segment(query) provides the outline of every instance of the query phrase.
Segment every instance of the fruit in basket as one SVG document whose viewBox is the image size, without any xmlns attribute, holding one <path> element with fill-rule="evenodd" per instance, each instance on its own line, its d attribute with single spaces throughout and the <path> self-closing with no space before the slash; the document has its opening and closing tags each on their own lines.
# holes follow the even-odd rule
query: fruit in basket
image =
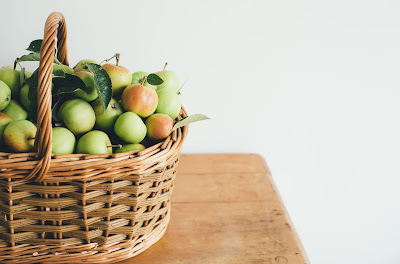
<svg viewBox="0 0 400 264">
<path fill-rule="evenodd" d="M 111 142 L 107 134 L 101 131 L 95 130 L 89 132 L 84 135 L 78 140 L 77 149 L 77 153 L 86 154 L 111 154 L 112 152 L 112 147 Z"/>
<path fill-rule="evenodd" d="M 93 73 L 85 71 L 81 71 L 79 72 L 75 72 L 74 75 L 78 76 L 85 84 L 90 92 L 86 92 L 80 88 L 79 88 L 72 93 L 75 97 L 83 99 L 88 102 L 95 100 L 98 96 L 98 94 L 94 78 Z"/>
<path fill-rule="evenodd" d="M 163 80 L 163 83 L 157 86 L 157 90 L 164 89 L 168 89 L 175 92 L 176 93 L 178 93 L 179 89 L 179 80 L 177 76 L 174 72 L 168 70 L 164 70 L 160 72 L 155 73 Z"/>
<path fill-rule="evenodd" d="M 32 76 L 32 72 L 28 71 L 25 69 L 25 78 L 30 78 Z M 10 65 L 8 66 L 3 67 L 5 68 L 14 69 L 14 66 Z M 21 70 L 20 68 L 16 68 L 15 70 L 20 74 Z"/>
<path fill-rule="evenodd" d="M 11 100 L 11 91 L 8 85 L 2 81 L 0 81 L 0 111 L 7 107 L 8 105 Z"/>
<path fill-rule="evenodd" d="M 141 84 L 145 77 L 146 78 L 148 75 L 148 73 L 141 71 L 139 71 L 132 74 L 132 80 L 131 84 Z M 149 88 L 151 88 L 155 90 L 157 89 L 157 86 L 152 85 L 145 81 L 143 85 Z"/>
<path fill-rule="evenodd" d="M 84 66 L 89 63 L 100 64 L 97 61 L 88 59 L 86 59 L 79 61 L 74 67 L 74 69 L 73 67 L 74 72 L 85 71 L 90 71 Z"/>
<path fill-rule="evenodd" d="M 135 113 L 141 117 L 145 118 L 149 116 L 154 113 L 157 107 L 158 101 L 158 97 L 156 91 L 151 88 L 146 87 L 139 84 L 131 85 L 125 88 L 122 94 L 121 99 L 122 105 L 125 110 Z"/>
<path fill-rule="evenodd" d="M 5 113 L 0 112 L 0 146 L 1 148 L 4 144 L 3 137 L 3 133 L 7 125 L 12 122 L 12 118 L 8 115 Z"/>
<path fill-rule="evenodd" d="M 152 115 L 146 120 L 147 134 L 150 139 L 157 140 L 161 140 L 167 137 L 171 134 L 174 124 L 173 120 L 169 115 L 157 113 Z"/>
<path fill-rule="evenodd" d="M 72 74 L 74 73 L 74 70 L 68 66 L 64 65 L 54 64 L 53 67 L 53 75 L 60 76 L 64 76 L 65 73 Z"/>
<path fill-rule="evenodd" d="M 32 72 L 25 70 L 25 78 L 30 78 L 32 76 Z"/>
<path fill-rule="evenodd" d="M 132 80 L 132 75 L 130 71 L 126 68 L 121 66 L 110 64 L 103 64 L 101 68 L 105 70 L 109 76 L 111 80 L 112 86 L 112 90 L 113 96 L 119 96 L 125 88 L 126 87 L 131 84 Z"/>
<path fill-rule="evenodd" d="M 34 145 L 34 141 L 36 134 L 36 126 L 31 122 L 27 120 L 18 120 L 20 121 L 15 121 L 8 124 L 4 131 L 3 136 L 4 142 L 10 151 L 17 152 L 29 152 L 33 151 Z"/>
<path fill-rule="evenodd" d="M 147 131 L 146 126 L 140 117 L 136 114 L 132 112 L 125 112 L 119 117 L 115 123 L 114 127 L 114 131 L 117 136 L 121 139 L 127 143 L 138 143 L 142 141 L 145 137 Z"/>
<path fill-rule="evenodd" d="M 72 99 L 63 103 L 59 110 L 59 117 L 65 125 L 72 133 L 76 135 L 88 132 L 94 127 L 95 123 L 95 114 L 93 109 L 89 103 L 81 99 Z"/>
<path fill-rule="evenodd" d="M 3 112 L 7 114 L 11 117 L 13 121 L 23 120 L 27 119 L 28 115 L 28 113 L 17 101 L 12 99 L 8 105 L 4 110 L 3 108 Z"/>
<path fill-rule="evenodd" d="M 75 142 L 76 140 L 74 134 L 66 128 L 64 127 L 54 127 L 52 130 L 52 153 L 57 154 L 73 154 L 74 152 L 75 146 Z"/>
<path fill-rule="evenodd" d="M 92 104 L 92 106 L 94 110 L 96 118 L 96 127 L 99 129 L 109 133 L 109 132 L 113 132 L 114 126 L 115 123 L 118 118 L 123 112 L 122 106 L 114 99 L 112 97 L 105 112 L 101 102 L 99 99 L 95 100 Z"/>
<path fill-rule="evenodd" d="M 140 151 L 146 149 L 146 147 L 144 145 L 140 144 L 129 144 L 122 146 L 123 147 L 117 149 L 115 152 L 116 153 L 120 153 L 132 151 Z"/>
<path fill-rule="evenodd" d="M 25 108 L 25 109 L 29 109 L 29 103 L 30 105 L 29 96 L 29 87 L 30 87 L 28 83 L 26 83 L 21 87 L 20 92 L 20 101 Z"/>
<path fill-rule="evenodd" d="M 160 89 L 162 90 L 157 90 L 158 100 L 158 104 L 156 110 L 157 113 L 167 114 L 168 115 L 173 119 L 174 119 L 178 116 L 181 109 L 181 103 L 179 95 L 174 91 L 167 89 Z"/>
<path fill-rule="evenodd" d="M 0 69 L 0 80 L 7 84 L 11 90 L 12 98 L 18 98 L 19 96 L 19 91 L 21 87 L 20 82 L 20 74 L 18 70 L 13 69 L 13 67 L 4 67 Z"/>
</svg>

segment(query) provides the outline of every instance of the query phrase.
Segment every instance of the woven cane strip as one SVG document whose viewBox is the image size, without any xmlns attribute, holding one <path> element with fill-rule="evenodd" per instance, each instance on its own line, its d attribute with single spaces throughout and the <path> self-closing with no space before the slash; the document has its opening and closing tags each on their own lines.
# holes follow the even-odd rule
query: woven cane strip
<svg viewBox="0 0 400 264">
<path fill-rule="evenodd" d="M 23 184 L 16 186 L 19 190 L 12 190 L 18 193 L 30 189 L 30 195 L 12 201 L 16 208 L 30 207 L 28 210 L 14 210 L 10 207 L 0 207 L 2 213 L 7 221 L 0 221 L 5 228 L 14 227 L 14 234 L 5 233 L 0 235 L 0 263 L 28 263 L 32 262 L 75 263 L 80 260 L 84 260 L 90 263 L 107 263 L 116 259 L 121 260 L 139 254 L 149 243 L 153 243 L 161 237 L 163 233 L 156 230 L 165 230 L 168 219 L 170 207 L 170 196 L 173 190 L 173 182 L 176 176 L 177 159 L 175 159 L 161 169 L 155 169 L 152 175 L 153 183 L 143 176 L 141 181 L 133 181 L 129 180 L 132 176 L 128 174 L 115 181 L 101 181 L 97 183 L 73 182 L 68 181 L 58 185 L 49 186 L 27 181 Z M 23 247 L 20 252 L 16 251 L 5 251 L 2 247 L 5 242 L 14 244 L 13 248 Z M 51 188 L 54 197 L 43 196 L 43 192 L 46 187 Z M 36 245 L 42 246 L 29 255 L 24 250 Z M 11 210 L 13 213 L 13 220 L 7 219 Z M 102 247 L 108 249 L 102 252 L 97 249 Z M 85 192 L 79 192 L 87 185 Z M 86 205 L 82 205 L 82 200 L 86 200 Z M 18 258 L 10 257 L 17 253 Z M 55 206 L 59 210 L 50 210 Z M 3 183 L 4 188 L 10 185 Z M 132 210 L 133 204 L 137 210 Z M 63 224 L 57 225 L 60 220 Z M 151 237 L 151 240 L 145 239 L 147 237 Z M 39 207 L 49 208 L 44 210 Z M 83 220 L 82 213 L 86 216 Z M 35 186 L 39 187 L 36 192 Z"/>
<path fill-rule="evenodd" d="M 34 179 L 37 181 L 42 181 L 50 167 L 52 144 L 52 120 L 51 109 L 52 105 L 51 94 L 52 81 L 53 61 L 55 50 L 55 38 L 58 33 L 58 58 L 63 64 L 68 64 L 67 55 L 66 38 L 67 36 L 64 16 L 60 13 L 54 11 L 48 18 L 45 25 L 45 31 L 40 53 L 39 75 L 38 82 L 38 106 L 37 131 L 35 139 L 35 150 L 39 153 L 40 160 L 25 178 L 28 179 Z"/>
</svg>

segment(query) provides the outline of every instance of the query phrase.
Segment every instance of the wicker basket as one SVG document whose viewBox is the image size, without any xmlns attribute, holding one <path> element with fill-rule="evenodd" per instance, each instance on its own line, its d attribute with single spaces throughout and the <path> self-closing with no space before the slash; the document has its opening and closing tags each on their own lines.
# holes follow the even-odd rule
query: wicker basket
<svg viewBox="0 0 400 264">
<path fill-rule="evenodd" d="M 86 155 L 82 154 L 62 155 L 51 154 L 52 145 L 51 88 L 53 61 L 57 36 L 57 58 L 68 66 L 66 39 L 67 34 L 64 16 L 60 13 L 54 11 L 48 18 L 45 25 L 44 37 L 40 55 L 38 94 L 38 108 L 37 133 L 35 143 L 36 153 L 0 153 L 0 263 L 106 263 L 120 261 L 137 255 L 159 240 L 165 232 L 170 216 L 170 198 L 172 193 L 180 151 L 188 130 L 186 126 L 175 131 L 164 141 L 139 152 L 135 151 L 108 155 Z M 185 117 L 186 113 L 183 108 L 178 119 Z"/>
</svg>

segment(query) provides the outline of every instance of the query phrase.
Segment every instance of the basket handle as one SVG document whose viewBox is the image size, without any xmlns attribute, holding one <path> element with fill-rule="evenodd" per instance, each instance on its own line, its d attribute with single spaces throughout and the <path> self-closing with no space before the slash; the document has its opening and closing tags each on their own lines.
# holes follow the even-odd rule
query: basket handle
<svg viewBox="0 0 400 264">
<path fill-rule="evenodd" d="M 44 36 L 40 52 L 39 76 L 38 80 L 37 97 L 38 103 L 37 110 L 38 114 L 37 121 L 37 130 L 35 140 L 35 151 L 37 152 L 40 159 L 34 169 L 24 178 L 27 180 L 34 180 L 38 182 L 42 181 L 50 167 L 52 148 L 52 97 L 51 93 L 52 85 L 53 59 L 55 51 L 56 36 L 57 38 L 57 57 L 60 62 L 68 66 L 67 49 L 66 41 L 67 35 L 67 30 L 63 14 L 59 12 L 53 12 L 48 17 L 45 24 Z"/>
</svg>

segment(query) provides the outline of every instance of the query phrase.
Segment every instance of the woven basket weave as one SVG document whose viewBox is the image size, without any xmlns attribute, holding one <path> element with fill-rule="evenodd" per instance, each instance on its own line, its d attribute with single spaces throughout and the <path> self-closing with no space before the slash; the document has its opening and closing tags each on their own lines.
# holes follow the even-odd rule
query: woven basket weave
<svg viewBox="0 0 400 264">
<path fill-rule="evenodd" d="M 64 16 L 60 13 L 54 12 L 47 18 L 40 55 L 38 94 L 38 107 L 37 134 L 35 140 L 35 153 L 0 153 L 0 263 L 106 263 L 120 261 L 137 255 L 159 240 L 165 232 L 170 216 L 170 202 L 180 151 L 188 130 L 186 126 L 175 131 L 164 141 L 139 152 L 135 151 L 108 155 L 88 155 L 84 154 L 58 155 L 52 154 L 51 92 L 53 60 L 57 36 L 57 57 L 61 63 L 68 65 L 66 40 L 67 34 Z M 183 108 L 177 120 L 187 116 Z"/>
</svg>

